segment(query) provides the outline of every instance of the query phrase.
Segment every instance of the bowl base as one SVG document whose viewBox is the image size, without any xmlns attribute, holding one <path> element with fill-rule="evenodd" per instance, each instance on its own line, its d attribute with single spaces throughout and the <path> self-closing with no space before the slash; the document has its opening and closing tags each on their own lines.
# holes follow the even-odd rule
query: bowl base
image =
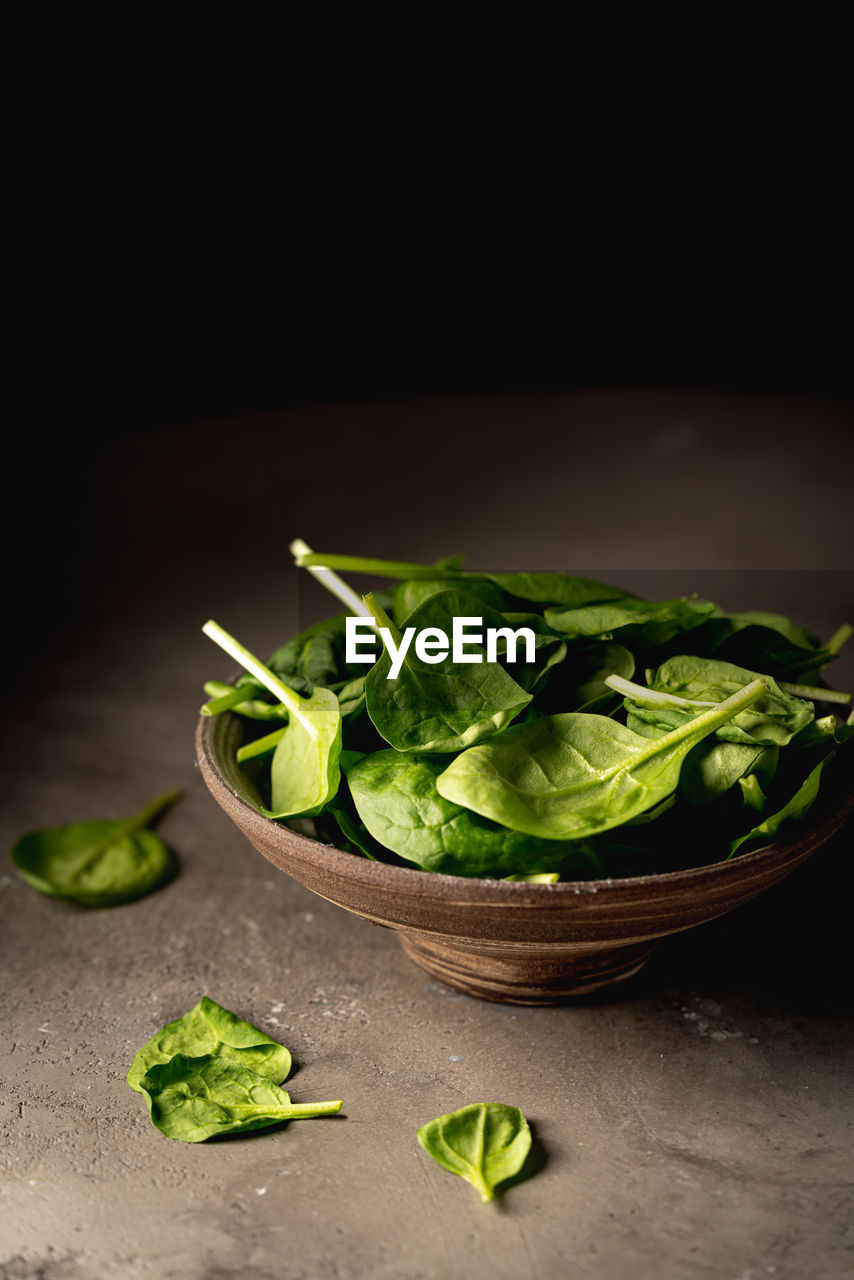
<svg viewBox="0 0 854 1280">
<path fill-rule="evenodd" d="M 499 953 L 492 950 L 453 946 L 423 935 L 402 932 L 398 934 L 401 945 L 409 957 L 434 978 L 446 985 L 474 997 L 496 1002 L 525 1005 L 545 1005 L 562 1003 L 630 978 L 641 969 L 657 945 L 656 941 L 567 955 L 565 951 L 554 957 L 535 950 L 529 955 Z"/>
</svg>

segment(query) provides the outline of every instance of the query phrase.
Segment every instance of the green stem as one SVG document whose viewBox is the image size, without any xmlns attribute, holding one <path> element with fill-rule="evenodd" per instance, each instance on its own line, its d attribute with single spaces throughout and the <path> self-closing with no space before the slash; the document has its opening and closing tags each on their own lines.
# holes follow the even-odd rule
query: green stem
<svg viewBox="0 0 854 1280">
<path fill-rule="evenodd" d="M 435 579 L 460 575 L 461 571 L 429 565 L 343 555 L 309 552 L 296 555 L 296 561 L 299 566 L 308 568 L 315 567 L 341 570 L 402 579 L 415 578 Z"/>
<path fill-rule="evenodd" d="M 767 685 L 760 678 L 753 681 L 722 702 L 657 739 L 646 739 L 648 745 L 632 757 L 631 768 L 640 760 L 652 757 L 660 751 L 665 750 L 695 736 L 698 742 L 715 728 L 731 719 L 741 711 L 768 693 Z"/>
<path fill-rule="evenodd" d="M 305 558 L 315 555 L 302 539 L 297 538 L 292 541 L 289 548 L 299 566 L 308 568 L 321 584 L 347 606 L 349 612 L 357 616 L 368 617 L 361 599 L 353 589 L 328 567 L 318 567 L 307 563 Z"/>
<path fill-rule="evenodd" d="M 403 638 L 402 634 L 376 600 L 372 593 L 368 593 L 363 597 L 365 606 L 378 627 L 386 628 L 390 634 L 396 647 L 400 647 Z"/>
<path fill-rule="evenodd" d="M 342 1100 L 313 1103 L 293 1104 L 288 1108 L 288 1114 L 283 1118 L 310 1118 L 316 1116 L 335 1114 L 339 1112 L 344 1104 Z"/>
<path fill-rule="evenodd" d="M 708 708 L 720 705 L 714 702 L 691 700 L 668 692 L 654 690 L 637 684 L 612 673 L 604 679 L 607 686 L 641 704 L 656 707 L 672 707 L 678 709 Z"/>
<path fill-rule="evenodd" d="M 850 693 L 818 687 L 780 681 L 780 688 L 788 693 L 803 699 L 848 705 L 853 700 Z"/>
<path fill-rule="evenodd" d="M 840 650 L 854 632 L 854 627 L 846 623 L 840 626 L 827 643 L 826 649 L 834 654 L 838 654 Z"/>
<path fill-rule="evenodd" d="M 200 708 L 200 715 L 205 716 L 214 716 L 254 699 L 262 690 L 262 686 L 243 686 L 235 688 L 215 681 L 208 681 L 204 686 L 205 692 L 215 696 Z"/>
<path fill-rule="evenodd" d="M 275 731 L 239 748 L 236 754 L 237 763 L 243 763 L 248 760 L 272 752 L 284 736 L 287 730 L 287 726 Z"/>
<path fill-rule="evenodd" d="M 299 721 L 313 740 L 317 740 L 317 730 L 302 710 L 303 699 L 291 689 L 244 646 L 212 619 L 204 624 L 202 631 L 249 672 L 282 703 L 289 713 Z"/>
<path fill-rule="evenodd" d="M 150 825 L 154 818 L 158 816 L 166 809 L 178 801 L 181 796 L 181 792 L 175 788 L 163 793 L 152 801 L 129 821 L 133 824 L 126 828 L 130 831 L 141 829 Z"/>
</svg>

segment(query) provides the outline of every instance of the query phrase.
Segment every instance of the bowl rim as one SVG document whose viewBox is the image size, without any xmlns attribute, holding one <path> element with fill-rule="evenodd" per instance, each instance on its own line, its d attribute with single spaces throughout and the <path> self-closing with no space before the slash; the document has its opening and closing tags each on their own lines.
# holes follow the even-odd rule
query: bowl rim
<svg viewBox="0 0 854 1280">
<path fill-rule="evenodd" d="M 594 896 L 602 892 L 631 894 L 643 890 L 705 882 L 728 875 L 741 877 L 775 858 L 786 861 L 787 855 L 796 856 L 818 831 L 826 832 L 827 838 L 843 826 L 854 807 L 854 785 L 842 790 L 841 804 L 838 795 L 819 797 L 816 807 L 819 821 L 806 826 L 787 841 L 771 842 L 737 857 L 674 871 L 642 874 L 638 876 L 536 883 L 481 877 L 468 877 L 401 866 L 391 863 L 376 863 L 347 852 L 267 817 L 252 806 L 228 783 L 217 766 L 209 740 L 220 717 L 199 716 L 195 737 L 196 760 L 207 786 L 216 799 L 217 788 L 227 794 L 231 803 L 244 813 L 247 824 L 277 831 L 287 843 L 296 842 L 322 852 L 328 870 L 382 890 L 394 886 L 402 890 L 432 887 L 441 896 L 462 894 L 473 902 L 497 895 L 533 895 L 542 901 L 548 896 Z M 229 712 L 225 712 L 229 722 L 236 718 Z M 382 877 L 373 869 L 382 866 Z"/>
</svg>

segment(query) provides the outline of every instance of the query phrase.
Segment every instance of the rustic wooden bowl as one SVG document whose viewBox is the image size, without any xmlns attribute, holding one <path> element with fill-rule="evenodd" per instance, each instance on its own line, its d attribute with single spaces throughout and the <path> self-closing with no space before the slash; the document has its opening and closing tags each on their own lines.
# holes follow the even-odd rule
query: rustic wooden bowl
<svg viewBox="0 0 854 1280">
<path fill-rule="evenodd" d="M 800 865 L 841 827 L 854 806 L 854 794 L 829 791 L 820 797 L 807 824 L 792 838 L 771 844 L 731 860 L 686 870 L 627 879 L 531 884 L 450 876 L 373 862 L 326 845 L 264 817 L 243 798 L 247 788 L 234 759 L 244 731 L 237 718 L 227 714 L 200 720 L 195 741 L 201 773 L 212 795 L 245 836 L 269 861 L 318 895 L 370 921 L 396 930 L 405 952 L 435 979 L 474 996 L 501 1002 L 532 1005 L 558 1003 L 630 977 L 640 969 L 661 938 L 718 917 L 759 895 Z"/>
</svg>

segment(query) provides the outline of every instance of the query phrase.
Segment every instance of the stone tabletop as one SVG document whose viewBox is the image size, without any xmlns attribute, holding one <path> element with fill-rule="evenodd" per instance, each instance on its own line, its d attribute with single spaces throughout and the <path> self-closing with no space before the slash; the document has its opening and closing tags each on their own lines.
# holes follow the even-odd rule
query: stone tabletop
<svg viewBox="0 0 854 1280">
<path fill-rule="evenodd" d="M 730 916 L 665 942 L 636 979 L 571 1006 L 533 1009 L 480 1002 L 435 984 L 405 956 L 395 937 L 311 895 L 257 855 L 208 796 L 193 759 L 193 735 L 203 679 L 224 673 L 221 658 L 199 628 L 211 616 L 263 653 L 327 607 L 290 565 L 287 543 L 297 534 L 319 549 L 427 560 L 462 550 L 471 566 L 564 568 L 609 577 L 647 593 L 700 591 L 729 605 L 784 611 L 825 636 L 853 612 L 850 419 L 838 404 L 691 393 L 589 393 L 298 408 L 248 419 L 117 437 L 77 463 L 79 483 L 55 512 L 52 545 L 26 555 L 32 642 L 11 666 L 3 744 L 5 848 L 26 830 L 84 818 L 122 816 L 173 785 L 184 794 L 160 828 L 178 855 L 182 872 L 167 888 L 128 906 L 93 912 L 38 895 L 22 882 L 9 861 L 0 871 L 3 1089 L 0 1098 L 0 1277 L 4 1280 L 313 1280 L 597 1277 L 601 1280 L 841 1280 L 854 1266 L 850 905 L 854 884 L 850 826 L 775 891 Z M 295 1099 L 344 1098 L 342 1115 L 201 1146 L 166 1141 L 124 1079 L 136 1048 L 205 993 L 289 1046 L 296 1064 L 288 1087 Z M 432 1162 L 414 1140 L 416 1127 L 445 1112 L 484 1099 L 518 1104 L 533 1125 L 539 1171 L 491 1206 Z M 854 654 L 832 673 L 840 688 L 854 685 Z M 53 616 L 42 595 L 50 589 L 61 603 Z"/>
</svg>

